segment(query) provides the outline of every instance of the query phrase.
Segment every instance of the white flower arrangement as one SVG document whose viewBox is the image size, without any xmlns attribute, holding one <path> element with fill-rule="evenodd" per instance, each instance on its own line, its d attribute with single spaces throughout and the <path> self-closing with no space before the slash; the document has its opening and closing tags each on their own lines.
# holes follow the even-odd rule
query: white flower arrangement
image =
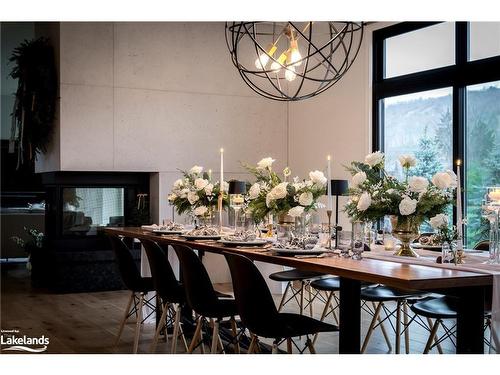
<svg viewBox="0 0 500 375">
<path fill-rule="evenodd" d="M 250 187 L 248 195 L 249 202 L 248 209 L 255 221 L 262 221 L 269 214 L 278 215 L 289 215 L 295 217 L 300 216 L 305 212 L 319 208 L 318 198 L 325 194 L 327 180 L 323 172 L 317 170 L 309 172 L 309 180 L 300 180 L 297 176 L 291 181 L 286 181 L 291 174 L 290 168 L 285 168 L 281 177 L 271 169 L 275 159 L 268 157 L 258 162 L 256 167 L 244 165 L 246 169 L 256 177 L 256 182 Z"/>
<path fill-rule="evenodd" d="M 211 182 L 208 174 L 203 172 L 203 167 L 195 165 L 188 171 L 182 171 L 183 178 L 176 180 L 168 197 L 168 201 L 174 206 L 178 214 L 181 214 L 189 212 L 198 217 L 206 217 L 211 214 L 218 202 L 218 198 L 220 190 L 220 185 L 219 181 L 215 182 Z M 223 206 L 228 206 L 228 198 L 226 193 L 223 193 Z M 223 181 L 223 192 L 227 191 L 227 182 Z"/>
<path fill-rule="evenodd" d="M 452 203 L 454 191 L 457 184 L 457 176 L 451 171 L 437 172 L 430 181 L 422 176 L 410 176 L 411 168 L 417 164 L 414 157 L 410 155 L 402 155 L 399 160 L 406 173 L 405 181 L 400 181 L 386 173 L 384 169 L 384 154 L 378 151 L 366 156 L 363 162 L 352 162 L 348 169 L 353 176 L 350 185 L 350 199 L 345 208 L 346 213 L 355 220 L 368 221 L 374 221 L 380 219 L 386 215 L 394 215 L 403 220 L 413 220 L 418 223 L 442 213 L 448 204 Z"/>
</svg>

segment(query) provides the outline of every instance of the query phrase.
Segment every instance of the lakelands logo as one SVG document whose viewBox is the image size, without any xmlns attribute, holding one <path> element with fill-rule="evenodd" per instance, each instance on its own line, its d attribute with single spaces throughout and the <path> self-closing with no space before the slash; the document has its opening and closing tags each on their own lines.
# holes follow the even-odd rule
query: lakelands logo
<svg viewBox="0 0 500 375">
<path fill-rule="evenodd" d="M 19 335 L 19 330 L 3 330 L 2 328 L 0 338 L 1 350 L 2 352 L 7 351 L 21 351 L 33 353 L 38 353 L 45 352 L 49 344 L 49 339 L 43 335 L 39 337 L 32 337 L 24 335 Z"/>
</svg>

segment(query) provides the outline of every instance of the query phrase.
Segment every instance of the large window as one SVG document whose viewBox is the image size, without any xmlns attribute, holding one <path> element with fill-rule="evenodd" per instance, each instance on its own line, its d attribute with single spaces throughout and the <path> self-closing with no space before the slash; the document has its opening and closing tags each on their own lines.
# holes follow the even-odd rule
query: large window
<svg viewBox="0 0 500 375">
<path fill-rule="evenodd" d="M 375 150 L 382 149 L 386 154 L 386 165 L 389 173 L 402 178 L 402 172 L 397 161 L 399 155 L 405 153 L 414 154 L 419 161 L 414 173 L 430 177 L 438 170 L 455 168 L 453 162 L 458 159 L 463 160 L 462 180 L 464 184 L 464 206 L 468 224 L 465 232 L 467 246 L 471 247 L 485 236 L 485 224 L 481 222 L 480 206 L 487 187 L 500 185 L 500 23 L 462 22 L 423 23 L 405 22 L 374 32 L 374 114 L 373 146 Z"/>
</svg>

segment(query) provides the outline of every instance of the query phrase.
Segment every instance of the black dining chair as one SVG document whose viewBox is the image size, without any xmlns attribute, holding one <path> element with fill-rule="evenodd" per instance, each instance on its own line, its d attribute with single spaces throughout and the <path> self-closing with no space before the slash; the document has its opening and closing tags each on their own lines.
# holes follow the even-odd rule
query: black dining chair
<svg viewBox="0 0 500 375">
<path fill-rule="evenodd" d="M 202 262 L 191 248 L 183 245 L 173 245 L 175 251 L 179 259 L 182 275 L 182 280 L 185 290 L 188 304 L 197 315 L 195 332 L 187 352 L 192 353 L 199 343 L 203 352 L 203 343 L 202 328 L 206 319 L 210 320 L 213 326 L 212 332 L 211 353 L 217 353 L 219 345 L 224 352 L 224 347 L 220 335 L 220 326 L 224 318 L 229 318 L 232 331 L 232 340 L 235 352 L 239 352 L 238 331 L 235 316 L 238 315 L 236 303 L 233 298 L 223 298 L 214 289 L 209 276 Z"/>
<path fill-rule="evenodd" d="M 401 348 L 401 335 L 404 334 L 405 340 L 405 350 L 408 355 L 410 350 L 409 345 L 410 339 L 408 306 L 425 297 L 422 292 L 398 289 L 379 284 L 367 286 L 361 289 L 362 309 L 372 316 L 370 324 L 361 348 L 361 353 L 365 352 L 372 334 L 377 327 L 380 327 L 390 352 L 392 350 L 392 346 L 384 324 L 388 320 L 395 333 L 395 352 L 399 355 Z M 396 303 L 396 307 L 393 310 L 386 305 L 390 302 Z M 394 326 L 390 321 L 391 317 L 396 317 Z M 384 311 L 385 317 L 380 316 Z M 368 306 L 370 302 L 372 307 Z"/>
<path fill-rule="evenodd" d="M 155 351 L 160 333 L 163 329 L 168 343 L 167 326 L 167 315 L 171 315 L 169 321 L 173 321 L 173 333 L 172 338 L 171 353 L 176 353 L 177 341 L 180 335 L 187 352 L 188 348 L 180 321 L 181 315 L 181 310 L 186 301 L 185 292 L 182 284 L 176 278 L 173 270 L 168 259 L 168 253 L 164 248 L 154 241 L 142 239 L 141 242 L 145 250 L 148 260 L 154 285 L 157 293 L 161 301 L 162 309 L 162 314 L 158 323 L 151 349 L 151 353 Z"/>
<path fill-rule="evenodd" d="M 304 315 L 288 313 L 280 313 L 275 306 L 272 296 L 263 277 L 251 260 L 241 255 L 224 253 L 230 269 L 235 297 L 239 315 L 244 325 L 253 334 L 248 353 L 252 353 L 259 347 L 259 337 L 269 338 L 273 339 L 272 353 L 277 353 L 279 344 L 286 340 L 288 353 L 292 353 L 292 343 L 302 354 L 307 348 L 311 353 L 315 353 L 314 345 L 308 336 L 321 332 L 328 332 L 339 331 L 337 326 L 325 323 Z M 299 348 L 292 339 L 298 336 L 306 336 L 306 344 L 303 349 Z"/>
<path fill-rule="evenodd" d="M 111 242 L 112 248 L 115 254 L 120 274 L 123 281 L 127 289 L 131 292 L 125 310 L 124 315 L 121 321 L 117 337 L 114 346 L 116 347 L 120 340 L 125 324 L 129 317 L 135 314 L 136 320 L 135 334 L 133 348 L 133 353 L 137 353 L 142 323 L 155 311 L 155 307 L 150 301 L 156 297 L 146 298 L 147 294 L 155 290 L 152 277 L 142 277 L 137 267 L 134 259 L 128 246 L 124 243 L 124 239 L 114 235 L 110 235 L 109 238 Z M 153 310 L 149 315 L 143 318 L 143 306 L 147 306 Z"/>
<path fill-rule="evenodd" d="M 420 325 L 429 331 L 429 336 L 424 349 L 424 354 L 428 353 L 436 346 L 439 353 L 442 354 L 442 349 L 440 345 L 444 340 L 449 339 L 455 345 L 454 338 L 456 334 L 456 323 L 449 324 L 448 320 L 456 320 L 458 315 L 457 310 L 457 303 L 456 298 L 442 295 L 436 295 L 431 298 L 427 298 L 411 305 L 411 309 L 415 314 L 414 320 L 418 317 L 425 317 L 427 320 L 427 326 L 416 320 Z M 485 303 L 485 318 L 484 328 L 485 334 L 491 327 L 491 301 L 489 298 Z M 474 247 L 475 250 L 489 251 L 489 241 L 480 241 Z M 485 336 L 484 341 L 487 346 L 491 346 L 492 344 Z M 439 335 L 439 327 L 444 331 L 442 335 Z"/>
<path fill-rule="evenodd" d="M 279 304 L 278 311 L 280 312 L 286 304 L 292 301 L 296 302 L 299 308 L 299 313 L 302 315 L 307 307 L 309 307 L 310 316 L 313 317 L 313 295 L 310 283 L 313 279 L 324 276 L 326 274 L 312 271 L 307 271 L 296 269 L 282 271 L 276 272 L 269 275 L 270 279 L 281 283 L 286 282 L 285 290 Z M 306 291 L 308 292 L 308 297 L 304 296 Z M 291 296 L 287 297 L 290 291 Z M 297 282 L 298 286 L 295 285 Z"/>
</svg>

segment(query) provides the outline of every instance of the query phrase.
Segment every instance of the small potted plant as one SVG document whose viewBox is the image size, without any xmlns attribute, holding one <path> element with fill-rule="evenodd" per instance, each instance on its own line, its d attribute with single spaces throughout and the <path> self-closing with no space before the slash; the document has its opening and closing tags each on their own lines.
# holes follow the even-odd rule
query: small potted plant
<svg viewBox="0 0 500 375">
<path fill-rule="evenodd" d="M 28 254 L 28 259 L 26 267 L 31 274 L 32 280 L 35 283 L 41 279 L 41 273 L 42 271 L 39 264 L 43 259 L 44 237 L 45 239 L 44 233 L 39 231 L 36 229 L 29 229 L 24 226 L 24 230 L 28 235 L 28 241 L 18 236 L 13 236 L 10 238 Z"/>
</svg>

